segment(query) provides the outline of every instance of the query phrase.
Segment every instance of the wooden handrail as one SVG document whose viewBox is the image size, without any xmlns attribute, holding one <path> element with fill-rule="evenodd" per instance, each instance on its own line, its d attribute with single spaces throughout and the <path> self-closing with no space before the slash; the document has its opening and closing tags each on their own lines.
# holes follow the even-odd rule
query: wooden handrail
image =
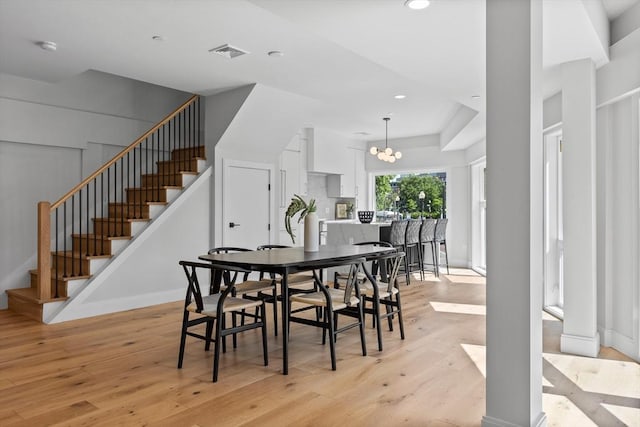
<svg viewBox="0 0 640 427">
<path fill-rule="evenodd" d="M 182 111 L 198 97 L 198 95 L 194 95 L 177 109 L 171 113 L 140 137 L 105 164 L 93 173 L 72 189 L 57 201 L 50 206 L 51 211 L 52 211 L 62 205 L 68 199 L 103 172 L 133 149 L 167 122 L 173 118 Z"/>
</svg>

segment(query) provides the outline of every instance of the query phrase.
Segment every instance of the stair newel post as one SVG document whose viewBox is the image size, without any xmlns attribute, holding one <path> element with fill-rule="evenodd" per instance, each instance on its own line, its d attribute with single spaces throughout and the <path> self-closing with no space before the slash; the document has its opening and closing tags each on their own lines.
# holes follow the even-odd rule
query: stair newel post
<svg viewBox="0 0 640 427">
<path fill-rule="evenodd" d="M 38 213 L 37 266 L 38 273 L 37 288 L 38 299 L 42 301 L 47 301 L 51 299 L 51 241 L 50 216 L 51 214 L 50 203 L 46 201 L 42 201 L 38 203 Z"/>
</svg>

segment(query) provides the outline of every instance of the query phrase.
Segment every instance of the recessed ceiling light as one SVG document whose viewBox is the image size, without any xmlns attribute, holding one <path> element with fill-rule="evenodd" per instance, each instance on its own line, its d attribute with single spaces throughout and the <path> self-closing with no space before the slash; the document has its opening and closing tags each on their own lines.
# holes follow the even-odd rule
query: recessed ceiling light
<svg viewBox="0 0 640 427">
<path fill-rule="evenodd" d="M 167 39 L 164 36 L 160 35 L 155 35 L 151 38 L 155 41 L 164 41 Z"/>
<path fill-rule="evenodd" d="M 49 51 L 56 51 L 57 49 L 57 45 L 55 42 L 47 41 L 43 41 L 36 43 L 43 49 Z"/>
<path fill-rule="evenodd" d="M 268 56 L 273 57 L 280 57 L 284 56 L 284 53 L 282 51 L 274 50 L 275 51 L 270 51 L 268 52 Z"/>
<path fill-rule="evenodd" d="M 364 136 L 370 136 L 371 134 L 365 131 L 357 131 L 359 132 L 354 132 L 355 135 Z"/>
<path fill-rule="evenodd" d="M 398 94 L 400 95 L 395 95 L 394 98 L 397 99 L 405 99 L 406 97 L 406 95 Z"/>
<path fill-rule="evenodd" d="M 430 0 L 406 0 L 404 4 L 407 7 L 414 10 L 419 10 L 424 9 L 430 5 Z"/>
<path fill-rule="evenodd" d="M 471 98 L 475 100 L 480 99 L 480 95 L 472 95 Z"/>
</svg>

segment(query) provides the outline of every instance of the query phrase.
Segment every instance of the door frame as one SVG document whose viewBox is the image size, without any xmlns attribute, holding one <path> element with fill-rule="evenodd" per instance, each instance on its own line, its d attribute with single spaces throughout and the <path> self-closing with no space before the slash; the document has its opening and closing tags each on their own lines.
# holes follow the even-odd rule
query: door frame
<svg viewBox="0 0 640 427">
<path fill-rule="evenodd" d="M 219 223 L 221 232 L 219 245 L 225 246 L 224 237 L 224 220 L 227 213 L 225 208 L 227 196 L 230 196 L 233 192 L 230 188 L 231 179 L 229 177 L 229 167 L 265 170 L 268 172 L 268 176 L 270 188 L 269 195 L 269 207 L 268 211 L 270 228 L 269 233 L 269 243 L 275 242 L 276 232 L 279 228 L 274 211 L 277 207 L 275 200 L 275 184 L 274 180 L 276 168 L 274 164 L 270 163 L 264 163 L 239 160 L 228 158 L 222 158 L 222 182 L 221 213 Z"/>
<path fill-rule="evenodd" d="M 561 235 L 551 236 L 561 233 L 563 220 L 562 213 L 562 193 L 563 189 L 562 170 L 562 128 L 558 127 L 543 134 L 543 178 L 544 182 L 543 197 L 544 208 L 543 221 L 543 248 L 544 252 L 543 259 L 543 309 L 559 318 L 563 318 L 563 285 L 562 256 L 563 252 Z M 553 146 L 554 153 L 550 153 L 550 146 Z M 551 244 L 555 244 L 555 248 L 550 248 Z M 551 166 L 555 170 L 549 170 Z M 553 238 L 553 242 L 549 241 Z"/>
</svg>

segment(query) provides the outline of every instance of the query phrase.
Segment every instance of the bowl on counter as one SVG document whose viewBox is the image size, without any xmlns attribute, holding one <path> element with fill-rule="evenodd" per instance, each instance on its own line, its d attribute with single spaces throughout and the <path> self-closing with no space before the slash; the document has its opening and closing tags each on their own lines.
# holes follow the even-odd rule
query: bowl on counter
<svg viewBox="0 0 640 427">
<path fill-rule="evenodd" d="M 371 223 L 374 217 L 375 212 L 373 211 L 358 211 L 358 218 L 361 223 L 365 223 L 366 224 Z"/>
</svg>

